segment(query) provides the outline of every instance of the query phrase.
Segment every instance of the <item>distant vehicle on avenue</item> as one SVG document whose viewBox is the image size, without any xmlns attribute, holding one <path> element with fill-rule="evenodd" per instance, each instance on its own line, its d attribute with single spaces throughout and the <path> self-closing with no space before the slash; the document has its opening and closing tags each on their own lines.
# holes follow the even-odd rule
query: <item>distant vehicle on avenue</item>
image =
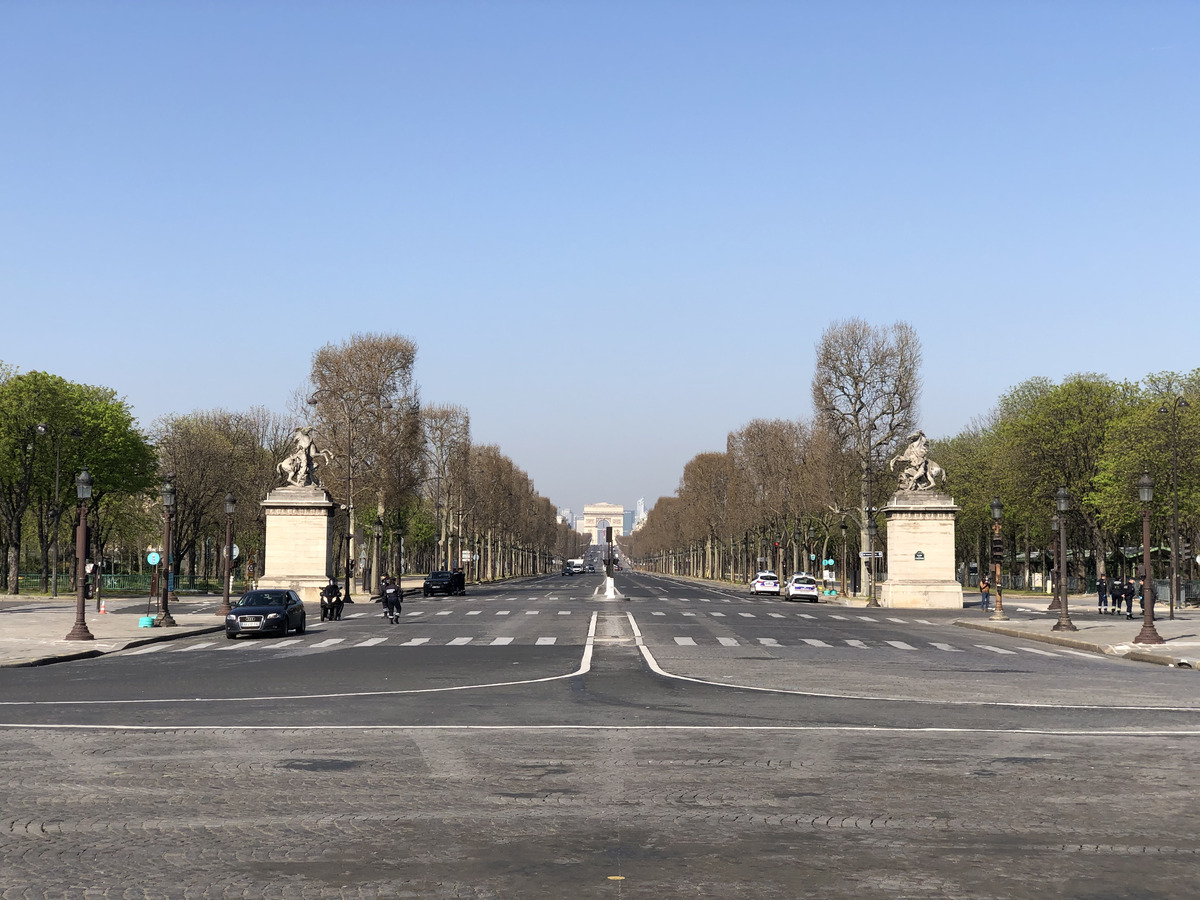
<svg viewBox="0 0 1200 900">
<path fill-rule="evenodd" d="M 247 593 L 232 604 L 232 608 L 225 620 L 226 637 L 232 640 L 243 634 L 273 634 L 283 638 L 292 628 L 300 635 L 306 630 L 306 617 L 303 603 L 298 595 L 292 590 L 255 590 Z"/>
<path fill-rule="evenodd" d="M 778 578 L 774 572 L 769 570 L 764 570 L 758 572 L 750 584 L 750 593 L 757 595 L 766 593 L 778 596 L 780 593 L 780 583 Z"/>
<path fill-rule="evenodd" d="M 465 577 L 463 573 L 458 571 L 436 571 L 430 573 L 423 582 L 422 592 L 424 597 L 440 593 L 448 596 L 465 594 Z"/>
<path fill-rule="evenodd" d="M 820 590 L 814 577 L 805 573 L 796 573 L 789 581 L 786 590 L 786 598 L 790 600 L 806 600 L 810 602 L 818 602 Z"/>
</svg>

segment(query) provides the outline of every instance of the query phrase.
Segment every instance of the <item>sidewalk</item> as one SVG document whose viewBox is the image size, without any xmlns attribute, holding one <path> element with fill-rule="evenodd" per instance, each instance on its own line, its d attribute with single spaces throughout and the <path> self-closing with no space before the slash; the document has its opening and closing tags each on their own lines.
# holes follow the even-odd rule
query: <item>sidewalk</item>
<svg viewBox="0 0 1200 900">
<path fill-rule="evenodd" d="M 1143 626 L 1143 618 L 1136 602 L 1132 621 L 1123 615 L 1100 615 L 1094 594 L 1068 598 L 1068 614 L 1077 631 L 1052 631 L 1059 617 L 1058 611 L 1047 611 L 1050 600 L 1044 596 L 1005 597 L 1004 611 L 1009 621 L 991 621 L 992 612 L 978 610 L 978 592 L 971 592 L 974 602 L 954 624 L 966 628 L 1038 641 L 1081 650 L 1112 655 L 1135 661 L 1193 669 L 1200 663 L 1200 610 L 1193 607 L 1176 608 L 1174 620 L 1168 619 L 1169 609 L 1163 604 L 1157 605 L 1154 626 L 1164 644 L 1137 644 L 1133 642 Z"/>
<path fill-rule="evenodd" d="M 171 628 L 140 628 L 139 619 L 147 613 L 147 596 L 113 596 L 106 594 L 104 598 L 107 614 L 96 613 L 94 600 L 86 601 L 86 624 L 94 640 L 70 641 L 64 639 L 74 626 L 76 614 L 76 600 L 73 596 L 52 598 L 46 596 L 0 595 L 0 668 L 34 666 L 98 656 L 148 644 L 184 638 L 192 635 L 224 632 L 224 620 L 215 613 L 221 602 L 220 595 L 183 596 L 171 602 L 170 611 L 178 626 Z M 406 596 L 420 592 L 423 576 L 405 576 L 401 583 Z M 356 606 L 373 602 L 364 595 L 356 594 Z M 157 614 L 152 605 L 150 615 Z M 314 615 L 319 620 L 319 608 Z"/>
</svg>

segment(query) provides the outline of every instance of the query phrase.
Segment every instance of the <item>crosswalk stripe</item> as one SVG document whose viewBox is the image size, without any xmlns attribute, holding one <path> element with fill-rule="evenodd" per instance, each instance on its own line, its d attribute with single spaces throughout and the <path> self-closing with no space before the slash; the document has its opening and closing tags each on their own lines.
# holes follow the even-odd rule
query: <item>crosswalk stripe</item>
<svg viewBox="0 0 1200 900">
<path fill-rule="evenodd" d="M 737 614 L 742 617 L 752 618 L 757 617 L 752 613 L 742 612 Z"/>
<path fill-rule="evenodd" d="M 204 642 L 192 646 L 180 648 L 172 652 L 187 652 L 202 649 L 213 646 L 215 642 Z"/>
<path fill-rule="evenodd" d="M 739 646 L 739 643 L 736 639 L 727 637 L 718 637 L 718 642 L 724 646 Z"/>
<path fill-rule="evenodd" d="M 770 613 L 769 616 L 775 618 L 784 618 L 786 617 L 782 614 L 776 613 Z"/>
<path fill-rule="evenodd" d="M 811 620 L 815 620 L 817 617 L 813 615 L 805 613 L 799 613 L 799 617 Z"/>
<path fill-rule="evenodd" d="M 767 646 L 779 646 L 777 639 L 771 638 L 759 638 L 758 640 L 760 644 Z"/>
<path fill-rule="evenodd" d="M 906 624 L 906 620 L 898 618 L 891 617 L 887 617 L 885 621 L 902 624 Z"/>
<path fill-rule="evenodd" d="M 470 616 L 480 615 L 482 611 L 478 610 L 471 610 L 473 611 L 468 611 L 465 615 Z"/>
<path fill-rule="evenodd" d="M 872 617 L 860 615 L 856 617 L 860 620 L 870 622 L 877 622 L 878 620 Z"/>
<path fill-rule="evenodd" d="M 552 645 L 556 643 L 557 637 L 539 637 L 536 641 L 536 645 Z"/>
<path fill-rule="evenodd" d="M 949 652 L 963 652 L 962 650 L 946 643 L 938 642 L 931 642 L 931 645 L 939 649 Z"/>
<path fill-rule="evenodd" d="M 143 655 L 159 651 L 165 649 L 165 645 L 156 643 L 132 650 L 127 655 Z"/>
<path fill-rule="evenodd" d="M 371 638 L 354 645 L 356 647 L 368 647 L 377 645 L 386 642 L 387 638 Z"/>
<path fill-rule="evenodd" d="M 657 612 L 652 612 L 652 615 L 657 616 L 665 616 L 666 614 L 665 612 L 659 611 L 655 611 Z"/>
<path fill-rule="evenodd" d="M 710 614 L 713 617 L 725 617 L 725 614 L 720 612 L 714 612 Z"/>
<path fill-rule="evenodd" d="M 273 642 L 270 646 L 271 649 L 276 649 L 293 645 L 303 643 L 302 639 L 298 638 L 289 639 Z"/>
<path fill-rule="evenodd" d="M 511 610 L 502 610 L 496 612 L 496 616 L 506 616 L 511 614 Z"/>
<path fill-rule="evenodd" d="M 850 646 L 861 649 L 868 649 L 866 645 L 862 640 L 846 639 L 845 643 Z"/>
<path fill-rule="evenodd" d="M 422 615 L 424 613 L 417 611 L 419 612 L 411 612 L 407 614 L 405 614 L 409 617 Z"/>
<path fill-rule="evenodd" d="M 345 639 L 341 638 L 332 638 L 309 645 L 313 648 L 318 648 L 336 645 L 336 644 L 343 643 Z"/>
<path fill-rule="evenodd" d="M 498 637 L 491 642 L 491 646 L 504 646 L 512 643 L 514 639 L 511 637 Z"/>
<path fill-rule="evenodd" d="M 698 614 L 688 611 L 690 612 L 683 612 L 681 615 L 685 617 L 694 617 Z"/>
<path fill-rule="evenodd" d="M 540 610 L 526 610 L 524 615 L 536 615 L 540 613 Z"/>
<path fill-rule="evenodd" d="M 369 613 L 361 612 L 356 612 L 348 615 L 344 615 L 343 618 L 350 619 L 365 617 Z"/>
<path fill-rule="evenodd" d="M 418 646 L 427 643 L 430 639 L 426 637 L 419 638 L 414 638 L 405 642 L 400 646 Z"/>
<path fill-rule="evenodd" d="M 830 614 L 829 618 L 841 621 L 848 621 L 847 617 L 842 616 L 834 614 Z"/>
<path fill-rule="evenodd" d="M 225 646 L 220 648 L 221 651 L 226 651 L 244 649 L 261 646 L 261 642 L 252 640 L 239 640 L 230 642 Z"/>
<path fill-rule="evenodd" d="M 1059 654 L 1045 650 L 1027 647 L 1018 647 L 1018 650 L 1034 654 L 1055 657 L 1059 656 Z"/>
<path fill-rule="evenodd" d="M 559 612 L 558 610 L 558 615 L 571 615 L 573 611 L 569 610 L 560 610 Z"/>
<path fill-rule="evenodd" d="M 677 645 L 686 646 L 695 646 L 696 644 L 695 640 L 690 637 L 681 637 L 677 636 L 673 639 Z"/>
<path fill-rule="evenodd" d="M 444 610 L 436 613 L 435 615 L 440 616 L 447 616 L 452 614 L 453 610 Z"/>
<path fill-rule="evenodd" d="M 830 647 L 831 645 L 822 640 L 816 639 L 803 639 L 803 642 L 811 646 L 820 647 Z"/>
<path fill-rule="evenodd" d="M 470 637 L 456 637 L 449 641 L 447 645 L 450 646 L 456 646 L 465 645 L 471 642 L 474 639 Z"/>
<path fill-rule="evenodd" d="M 916 648 L 906 642 L 893 640 L 887 640 L 883 642 L 900 650 L 916 650 Z"/>
<path fill-rule="evenodd" d="M 917 619 L 916 622 L 920 624 L 931 625 L 935 625 L 938 624 L 924 619 Z"/>
<path fill-rule="evenodd" d="M 976 647 L 1000 654 L 1013 655 L 1017 655 L 1015 651 L 1013 651 L 989 645 L 978 645 L 977 643 Z"/>
</svg>

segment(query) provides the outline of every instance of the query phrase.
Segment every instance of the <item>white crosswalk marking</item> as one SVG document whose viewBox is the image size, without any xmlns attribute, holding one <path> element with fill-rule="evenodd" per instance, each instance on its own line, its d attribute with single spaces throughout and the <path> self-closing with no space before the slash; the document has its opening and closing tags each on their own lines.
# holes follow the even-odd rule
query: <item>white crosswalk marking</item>
<svg viewBox="0 0 1200 900">
<path fill-rule="evenodd" d="M 456 637 L 449 641 L 447 645 L 450 646 L 457 646 L 469 644 L 473 639 L 470 637 Z"/>
<path fill-rule="evenodd" d="M 712 602 L 710 598 L 701 598 L 701 602 L 706 602 L 704 603 Z"/>
<path fill-rule="evenodd" d="M 231 642 L 219 650 L 226 651 L 243 649 L 260 646 L 262 642 L 253 640 L 237 640 Z"/>
<path fill-rule="evenodd" d="M 426 643 L 431 639 L 425 637 L 411 639 L 403 643 L 401 646 L 418 646 Z"/>
<path fill-rule="evenodd" d="M 447 616 L 452 614 L 452 610 L 444 610 L 436 613 L 437 616 Z"/>
<path fill-rule="evenodd" d="M 496 612 L 496 616 L 506 616 L 511 614 L 511 610 L 502 610 Z"/>
<path fill-rule="evenodd" d="M 165 644 L 152 644 L 130 651 L 127 655 L 143 655 L 159 651 L 165 649 Z"/>
<path fill-rule="evenodd" d="M 1017 655 L 1015 651 L 1005 649 L 989 645 L 978 645 L 977 643 L 976 647 L 1000 654 L 1013 655 Z"/>
<path fill-rule="evenodd" d="M 525 610 L 525 615 L 536 615 L 540 613 L 540 610 L 527 610 L 526 612 Z"/>
<path fill-rule="evenodd" d="M 559 612 L 558 610 L 558 615 L 571 615 L 573 611 L 567 610 L 560 610 Z"/>
<path fill-rule="evenodd" d="M 719 637 L 718 642 L 724 646 L 739 646 L 739 643 L 736 639 L 727 637 Z"/>
<path fill-rule="evenodd" d="M 725 613 L 716 612 L 709 614 L 713 617 L 725 617 Z"/>
<path fill-rule="evenodd" d="M 686 646 L 695 646 L 696 644 L 695 640 L 690 637 L 678 637 L 678 636 L 673 638 L 677 645 Z"/>
<path fill-rule="evenodd" d="M 898 618 L 891 617 L 887 617 L 885 621 L 902 624 L 906 624 L 906 620 Z"/>
<path fill-rule="evenodd" d="M 348 619 L 352 619 L 357 618 L 364 617 L 368 615 L 368 613 L 362 612 L 356 612 L 348 615 L 344 615 L 343 618 Z"/>
<path fill-rule="evenodd" d="M 862 640 L 846 639 L 844 642 L 848 645 L 856 648 L 863 649 L 868 649 L 866 645 Z"/>
<path fill-rule="evenodd" d="M 946 643 L 938 642 L 931 642 L 931 646 L 947 652 L 963 652 L 962 650 Z"/>
<path fill-rule="evenodd" d="M 777 639 L 771 638 L 759 638 L 758 640 L 760 644 L 767 646 L 779 646 Z"/>
<path fill-rule="evenodd" d="M 511 637 L 501 637 L 494 639 L 491 643 L 492 646 L 504 646 L 512 643 L 514 639 Z"/>
<path fill-rule="evenodd" d="M 473 611 L 468 611 L 465 615 L 470 616 L 480 615 L 482 611 L 478 610 L 471 610 Z"/>
<path fill-rule="evenodd" d="M 920 624 L 931 625 L 936 625 L 937 623 L 922 619 L 917 619 L 916 622 Z"/>
<path fill-rule="evenodd" d="M 742 612 L 737 614 L 741 617 L 745 617 L 752 618 L 756 617 L 756 615 L 752 613 Z"/>
<path fill-rule="evenodd" d="M 345 639 L 339 638 L 332 638 L 309 645 L 313 648 L 318 648 L 336 645 L 344 642 Z"/>
<path fill-rule="evenodd" d="M 784 618 L 786 617 L 782 614 L 776 613 L 770 613 L 769 616 L 775 618 Z"/>
<path fill-rule="evenodd" d="M 841 621 L 848 621 L 847 617 L 842 616 L 834 614 L 830 614 L 829 618 Z"/>
<path fill-rule="evenodd" d="M 820 647 L 830 647 L 831 645 L 822 640 L 816 639 L 803 639 L 803 642 L 811 646 Z"/>
<path fill-rule="evenodd" d="M 371 638 L 354 645 L 356 647 L 365 647 L 374 646 L 386 642 L 387 638 Z"/>
<path fill-rule="evenodd" d="M 906 642 L 893 640 L 888 640 L 883 642 L 900 650 L 916 650 L 916 648 Z"/>
<path fill-rule="evenodd" d="M 685 617 L 694 617 L 698 614 L 688 611 L 690 612 L 683 612 L 681 615 Z"/>
<path fill-rule="evenodd" d="M 536 641 L 536 645 L 552 645 L 556 643 L 557 637 L 539 637 Z"/>
<path fill-rule="evenodd" d="M 1034 648 L 1026 647 L 1018 647 L 1019 650 L 1029 653 L 1040 655 L 1055 657 L 1059 656 L 1059 654 L 1052 652 Z"/>
<path fill-rule="evenodd" d="M 861 615 L 856 617 L 860 620 L 870 622 L 877 622 L 878 620 L 872 617 L 866 616 L 861 616 Z"/>
<path fill-rule="evenodd" d="M 293 638 L 279 641 L 276 641 L 269 645 L 271 649 L 277 649 L 293 645 L 303 643 L 302 639 L 297 638 Z"/>
<path fill-rule="evenodd" d="M 657 616 L 665 616 L 666 614 L 665 612 L 659 611 L 655 611 L 657 612 L 652 612 L 652 615 Z"/>
<path fill-rule="evenodd" d="M 195 645 L 174 650 L 173 652 L 187 652 L 202 649 L 213 646 L 215 642 L 204 642 Z"/>
<path fill-rule="evenodd" d="M 419 612 L 411 612 L 407 614 L 405 614 L 409 617 L 422 615 L 424 613 L 417 611 Z"/>
<path fill-rule="evenodd" d="M 805 613 L 799 613 L 799 617 L 811 620 L 815 620 L 817 617 L 813 615 Z"/>
</svg>

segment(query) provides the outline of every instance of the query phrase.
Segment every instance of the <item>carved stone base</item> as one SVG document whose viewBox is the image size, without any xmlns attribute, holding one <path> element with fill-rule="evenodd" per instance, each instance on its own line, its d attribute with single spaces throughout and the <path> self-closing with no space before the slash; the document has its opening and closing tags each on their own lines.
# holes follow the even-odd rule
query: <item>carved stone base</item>
<svg viewBox="0 0 1200 900">
<path fill-rule="evenodd" d="M 316 485 L 290 486 L 274 489 L 262 503 L 266 518 L 266 533 L 263 574 L 258 583 L 259 588 L 283 588 L 295 590 L 307 604 L 311 604 L 319 613 L 320 591 L 328 582 L 332 556 L 332 538 L 334 505 L 326 491 Z"/>
<path fill-rule="evenodd" d="M 887 580 L 882 584 L 881 603 L 884 607 L 903 608 L 946 608 L 961 609 L 963 605 L 962 587 L 955 578 L 955 518 L 959 509 L 950 496 L 936 492 L 905 491 L 895 494 L 884 509 L 887 522 Z"/>
</svg>

